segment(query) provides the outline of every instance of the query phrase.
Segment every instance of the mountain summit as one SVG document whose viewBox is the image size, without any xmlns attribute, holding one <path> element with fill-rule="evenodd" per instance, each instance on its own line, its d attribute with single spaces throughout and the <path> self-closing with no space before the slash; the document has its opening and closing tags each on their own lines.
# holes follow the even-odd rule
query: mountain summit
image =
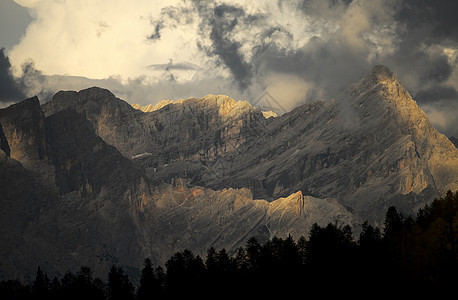
<svg viewBox="0 0 458 300">
<path fill-rule="evenodd" d="M 321 225 L 336 221 L 348 224 L 357 232 L 364 221 L 381 226 L 387 210 L 392 205 L 407 215 L 449 190 L 458 190 L 458 149 L 443 135 L 436 131 L 398 78 L 386 66 L 376 66 L 354 86 L 332 101 L 313 101 L 275 118 L 265 117 L 262 111 L 246 102 L 219 95 L 164 102 L 157 106 L 133 107 L 107 90 L 95 87 L 80 91 L 61 91 L 49 102 L 40 106 L 37 98 L 33 98 L 0 111 L 0 180 L 5 183 L 0 186 L 3 241 L 0 252 L 3 276 L 26 276 L 34 273 L 38 264 L 58 273 L 84 265 L 92 266 L 103 275 L 112 263 L 125 265 L 133 272 L 140 267 L 145 256 L 162 264 L 173 253 L 187 248 L 198 254 L 204 254 L 209 247 L 224 248 L 232 254 L 252 236 L 264 241 L 275 236 L 306 236 L 313 223 Z"/>
<path fill-rule="evenodd" d="M 382 65 L 378 65 L 373 67 L 371 71 L 364 76 L 357 85 L 359 89 L 359 90 L 363 90 L 367 88 L 370 88 L 380 83 L 387 83 L 396 80 L 396 78 L 392 72 L 386 66 Z"/>
</svg>

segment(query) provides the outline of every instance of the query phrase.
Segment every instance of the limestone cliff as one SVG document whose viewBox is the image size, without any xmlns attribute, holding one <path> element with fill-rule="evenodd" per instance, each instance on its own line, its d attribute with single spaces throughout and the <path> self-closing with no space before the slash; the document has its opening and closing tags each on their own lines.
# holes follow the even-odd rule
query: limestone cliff
<svg viewBox="0 0 458 300">
<path fill-rule="evenodd" d="M 44 128 L 44 117 L 40 107 L 40 103 L 36 96 L 4 109 L 0 110 L 0 122 L 2 125 L 4 135 L 8 142 L 11 157 L 24 163 L 35 160 L 40 160 L 44 159 L 45 153 Z"/>
<path fill-rule="evenodd" d="M 249 187 L 258 198 L 278 198 L 300 190 L 305 194 L 321 198 L 334 197 L 354 212 L 358 217 L 381 223 L 388 207 L 394 205 L 409 214 L 427 202 L 451 189 L 458 189 L 458 152 L 449 140 L 432 127 L 424 112 L 419 108 L 397 78 L 385 66 L 377 66 L 354 87 L 333 102 L 318 101 L 304 105 L 272 121 L 260 132 L 259 137 L 244 144 L 235 153 L 231 153 L 224 164 L 225 176 L 206 176 L 206 184 L 215 188 L 222 187 L 228 182 L 237 187 Z"/>
<path fill-rule="evenodd" d="M 40 105 L 32 99 L 0 111 L 2 123 L 7 125 L 6 138 L 12 141 L 11 158 L 0 150 L 0 201 L 2 241 L 0 245 L 0 276 L 26 278 L 33 275 L 38 264 L 44 267 L 52 274 L 62 274 L 69 270 L 75 270 L 82 265 L 91 265 L 98 275 L 106 274 L 111 264 L 116 263 L 131 267 L 139 265 L 148 253 L 141 245 L 144 245 L 140 221 L 142 201 L 151 196 L 149 183 L 143 172 L 139 170 L 114 147 L 106 144 L 94 131 L 90 122 L 74 110 L 68 109 L 52 115 L 44 119 Z M 36 150 L 46 148 L 46 155 L 42 158 Z"/>
</svg>

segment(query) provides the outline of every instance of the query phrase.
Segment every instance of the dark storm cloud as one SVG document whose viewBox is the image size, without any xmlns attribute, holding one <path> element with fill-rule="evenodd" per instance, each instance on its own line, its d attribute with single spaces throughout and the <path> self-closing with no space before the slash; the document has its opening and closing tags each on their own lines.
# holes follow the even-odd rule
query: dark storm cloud
<svg viewBox="0 0 458 300">
<path fill-rule="evenodd" d="M 290 110 L 301 101 L 338 98 L 340 92 L 348 88 L 375 65 L 384 63 L 398 76 L 420 105 L 434 105 L 440 102 L 443 108 L 446 103 L 456 102 L 458 84 L 453 84 L 452 79 L 457 77 L 457 56 L 443 50 L 447 48 L 458 49 L 458 18 L 454 17 L 458 9 L 458 1 L 418 0 L 310 0 L 251 2 L 235 4 L 228 1 L 183 0 L 176 5 L 163 7 L 158 16 L 149 19 L 149 34 L 145 36 L 153 48 L 169 42 L 163 36 L 175 30 L 182 30 L 190 35 L 186 45 L 200 52 L 189 57 L 170 52 L 170 62 L 164 61 L 148 66 L 164 84 L 158 86 L 165 91 L 173 93 L 178 85 L 183 83 L 180 71 L 196 71 L 185 73 L 199 82 L 199 94 L 203 90 L 214 92 L 216 84 L 222 85 L 217 91 L 233 96 L 240 95 L 245 99 L 255 99 L 266 89 L 276 90 L 281 97 L 290 86 L 305 95 L 283 105 Z M 39 83 L 42 77 L 33 67 L 25 69 L 25 76 L 18 81 L 20 85 L 32 87 L 43 94 L 34 83 Z M 158 71 L 163 71 L 163 77 L 157 76 Z M 218 80 L 214 80 L 214 74 L 219 75 Z M 285 84 L 281 85 L 277 81 L 283 80 Z"/>
<path fill-rule="evenodd" d="M 453 110 L 457 107 L 458 97 L 457 85 L 450 86 L 449 81 L 454 69 L 457 69 L 458 61 L 447 56 L 443 51 L 443 47 L 457 48 L 458 44 L 458 19 L 456 15 L 458 8 L 458 1 L 426 0 L 405 0 L 400 2 L 399 8 L 395 16 L 396 20 L 402 24 L 398 33 L 400 42 L 397 51 L 386 61 L 394 66 L 393 70 L 402 78 L 409 78 L 405 83 L 414 98 L 420 106 L 424 105 L 431 109 L 431 105 L 436 105 L 436 110 L 444 113 L 448 110 Z M 457 134 L 454 128 L 458 128 L 458 119 L 454 122 L 449 122 L 448 128 L 441 128 L 446 134 Z"/>
<path fill-rule="evenodd" d="M 345 10 L 352 1 L 353 0 L 303 0 L 297 2 L 297 7 L 301 10 L 306 14 L 314 18 L 321 18 L 325 17 L 329 18 L 332 17 L 334 18 L 344 10 Z"/>
<path fill-rule="evenodd" d="M 370 67 L 366 61 L 347 47 L 342 46 L 338 41 L 326 40 L 316 37 L 311 39 L 309 43 L 297 51 L 289 52 L 280 49 L 272 44 L 255 58 L 255 62 L 258 66 L 258 73 L 267 73 L 271 72 L 289 74 L 293 74 L 302 79 L 313 84 L 312 88 L 303 99 L 309 101 L 318 98 L 330 99 L 334 97 L 345 89 L 349 88 L 350 83 L 358 80 Z"/>
<path fill-rule="evenodd" d="M 169 6 L 161 9 L 160 17 L 156 20 L 150 17 L 150 23 L 153 27 L 153 31 L 146 39 L 153 40 L 157 40 L 161 38 L 161 31 L 165 28 L 170 27 L 175 28 L 179 24 L 191 24 L 193 21 L 193 16 L 192 18 L 193 11 L 186 7 L 181 7 Z"/>
<path fill-rule="evenodd" d="M 446 81 L 451 75 L 453 70 L 453 66 L 447 57 L 440 48 L 426 48 L 432 46 L 424 43 L 425 39 L 421 37 L 421 30 L 416 33 L 413 33 L 409 36 L 403 37 L 402 41 L 399 45 L 398 51 L 391 57 L 387 60 L 393 65 L 396 66 L 396 72 L 403 75 L 412 74 L 416 77 L 416 82 L 407 87 L 414 90 L 422 89 L 420 88 L 424 86 L 434 84 L 440 84 Z"/>
<path fill-rule="evenodd" d="M 458 99 L 458 93 L 454 88 L 446 86 L 435 86 L 429 89 L 419 91 L 415 96 L 415 99 L 420 102 L 434 102 L 442 100 L 448 100 L 455 101 L 455 103 Z"/>
<path fill-rule="evenodd" d="M 217 62 L 228 69 L 238 87 L 242 90 L 249 88 L 255 78 L 264 76 L 270 72 L 279 72 L 296 74 L 313 82 L 317 81 L 318 85 L 322 88 L 332 77 L 340 83 L 330 80 L 331 86 L 327 91 L 341 90 L 344 82 L 337 78 L 338 74 L 345 73 L 344 68 L 351 67 L 353 71 L 357 67 L 359 71 L 354 73 L 360 75 L 359 69 L 368 67 L 362 63 L 363 58 L 354 56 L 350 50 L 336 43 L 332 45 L 319 39 L 312 39 L 310 45 L 294 52 L 287 51 L 276 46 L 275 39 L 281 38 L 285 41 L 293 42 L 294 37 L 288 29 L 272 22 L 264 22 L 268 17 L 263 14 L 248 14 L 242 6 L 227 4 L 216 5 L 211 1 L 190 1 L 193 10 L 199 20 L 199 33 L 204 40 L 209 39 L 212 44 L 198 43 L 201 50 L 211 58 L 216 58 Z M 351 1 L 332 0 L 326 1 L 309 0 L 295 3 L 294 6 L 316 16 L 327 17 L 336 17 L 346 9 Z M 160 37 L 160 32 L 163 24 L 168 22 L 171 26 L 193 20 L 191 9 L 187 7 L 169 7 L 162 9 L 161 20 L 154 24 L 153 37 Z M 259 37 L 247 52 L 245 41 L 240 39 L 241 33 L 236 37 L 237 32 L 247 34 L 252 26 L 259 28 Z M 278 2 L 279 9 L 290 3 Z M 348 79 L 357 77 L 346 76 L 345 83 L 348 83 Z M 250 61 L 246 58 L 247 54 L 251 55 Z M 336 67 L 343 68 L 336 72 Z M 343 58 L 342 63 L 336 60 Z M 308 96 L 313 98 L 313 92 Z M 158 68 L 166 67 L 162 65 Z"/>
<path fill-rule="evenodd" d="M 10 62 L 8 58 L 4 52 L 4 48 L 0 48 L 0 102 L 14 102 L 22 100 L 26 98 L 26 97 L 21 88 L 20 84 L 16 81 L 11 72 L 11 66 Z"/>
<path fill-rule="evenodd" d="M 45 101 L 50 98 L 55 91 L 52 91 L 46 84 L 46 76 L 40 71 L 35 68 L 33 61 L 24 62 L 21 67 L 22 73 L 20 77 L 15 78 L 11 72 L 11 65 L 9 59 L 4 53 L 3 47 L 0 51 L 0 102 L 7 103 L 18 102 L 32 96 L 37 95 L 41 101 Z"/>
<path fill-rule="evenodd" d="M 419 78 L 421 83 L 439 84 L 445 81 L 449 78 L 452 73 L 453 69 L 451 65 L 449 64 L 448 59 L 445 55 L 431 55 L 428 61 L 430 64 L 423 74 Z"/>
<path fill-rule="evenodd" d="M 28 97 L 35 96 L 36 94 L 41 101 L 45 102 L 52 98 L 54 91 L 47 86 L 46 81 L 46 77 L 40 70 L 36 69 L 33 61 L 29 60 L 22 64 L 22 74 L 18 81 L 21 87 L 26 93 Z"/>
<path fill-rule="evenodd" d="M 441 47 L 456 47 L 458 43 L 458 19 L 455 14 L 458 10 L 458 1 L 407 0 L 393 2 L 390 8 L 394 13 L 392 22 L 400 22 L 395 28 L 398 39 L 398 45 L 392 54 L 373 61 L 372 64 L 386 64 L 402 78 L 407 78 L 405 83 L 415 98 L 420 103 L 436 102 L 445 99 L 457 101 L 455 88 L 445 84 L 452 74 L 457 65 L 457 61 L 450 60 Z M 305 79 L 314 83 L 316 87 L 324 89 L 324 98 L 333 96 L 370 69 L 371 65 L 364 56 L 342 43 L 342 33 L 338 31 L 323 38 L 312 38 L 309 43 L 296 52 L 290 53 L 282 53 L 274 47 L 270 47 L 253 60 L 264 73 L 270 71 L 291 72 Z M 324 18 L 335 20 L 349 8 L 351 1 L 328 0 L 323 1 L 313 0 L 304 0 L 296 3 L 297 7 L 308 17 L 313 20 Z M 388 26 L 391 24 L 377 24 L 376 15 L 370 18 L 371 26 L 377 25 Z M 370 50 L 371 44 L 368 42 L 362 52 Z M 278 5 L 283 8 L 286 4 L 282 2 Z M 313 93 L 307 98 L 313 97 Z M 341 27 L 346 25 L 341 23 Z"/>
<path fill-rule="evenodd" d="M 148 40 L 156 40 L 161 38 L 161 31 L 167 27 L 175 27 L 179 25 L 187 25 L 197 21 L 199 24 L 199 34 L 204 40 L 209 39 L 212 43 L 209 45 L 197 41 L 198 47 L 210 58 L 215 59 L 218 65 L 223 65 L 228 68 L 233 77 L 234 81 L 241 90 L 245 90 L 250 86 L 253 75 L 253 65 L 245 59 L 245 54 L 241 49 L 244 43 L 235 38 L 234 34 L 254 25 L 264 17 L 260 14 L 247 14 L 241 6 L 226 4 L 217 5 L 211 1 L 201 1 L 195 0 L 189 2 L 191 6 L 169 6 L 162 9 L 159 19 L 150 21 L 153 26 L 153 30 L 152 34 L 148 36 Z M 281 30 L 280 28 L 270 29 L 270 34 L 275 31 Z M 158 65 L 151 68 L 161 68 L 166 66 Z"/>
<path fill-rule="evenodd" d="M 242 43 L 234 38 L 235 29 L 241 30 L 240 27 L 248 27 L 260 20 L 263 16 L 257 15 L 246 14 L 243 8 L 233 5 L 224 4 L 215 6 L 205 6 L 200 2 L 195 2 L 197 8 L 202 21 L 200 25 L 202 29 L 201 34 L 209 37 L 212 43 L 210 47 L 203 46 L 202 49 L 210 56 L 216 56 L 222 64 L 224 64 L 230 71 L 239 87 L 244 90 L 250 85 L 253 74 L 252 65 L 244 59 L 244 55 L 241 50 Z"/>
<path fill-rule="evenodd" d="M 397 15 L 397 19 L 403 22 L 407 27 L 404 34 L 408 34 L 411 32 L 421 31 L 423 34 L 422 42 L 429 43 L 446 42 L 444 43 L 450 42 L 454 43 L 458 42 L 458 20 L 457 16 L 458 8 L 458 1 L 450 0 L 404 0 L 400 2 L 401 4 Z"/>
<path fill-rule="evenodd" d="M 395 71 L 402 77 L 415 79 L 407 81 L 407 87 L 418 102 L 420 106 L 425 108 L 427 112 L 435 112 L 430 117 L 437 125 L 441 131 L 448 135 L 458 135 L 458 118 L 453 117 L 458 113 L 458 85 L 450 86 L 450 80 L 454 70 L 458 69 L 458 62 L 456 58 L 449 57 L 443 52 L 444 47 L 457 49 L 458 45 L 458 19 L 455 15 L 458 11 L 458 1 L 432 0 L 405 0 L 400 2 L 399 9 L 396 15 L 396 20 L 402 24 L 402 30 L 398 31 L 400 42 L 398 51 L 390 58 L 390 62 L 396 67 Z"/>
<path fill-rule="evenodd" d="M 11 0 L 0 0 L 0 36 L 1 46 L 9 50 L 15 45 L 16 45 L 21 38 L 25 32 L 27 27 L 32 20 L 32 18 L 27 9 L 23 7 Z"/>
<path fill-rule="evenodd" d="M 401 37 L 406 37 L 414 33 L 419 38 L 418 42 L 430 44 L 435 43 L 451 43 L 456 44 L 458 41 L 458 19 L 455 14 L 458 10 L 458 1 L 432 0 L 403 0 L 395 18 L 405 25 L 405 29 L 400 32 Z"/>
</svg>

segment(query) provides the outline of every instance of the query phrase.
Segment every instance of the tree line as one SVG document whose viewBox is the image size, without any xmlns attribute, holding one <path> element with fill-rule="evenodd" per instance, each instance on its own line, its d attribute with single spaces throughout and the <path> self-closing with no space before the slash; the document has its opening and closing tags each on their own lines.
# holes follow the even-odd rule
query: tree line
<svg viewBox="0 0 458 300">
<path fill-rule="evenodd" d="M 359 238 L 355 240 L 350 225 L 341 226 L 331 223 L 324 227 L 313 224 L 307 239 L 301 236 L 297 241 L 290 236 L 285 238 L 275 237 L 262 244 L 254 236 L 232 256 L 224 249 L 209 248 L 204 258 L 186 249 L 176 253 L 165 263 L 165 268 L 153 265 L 149 258 L 145 259 L 139 283 L 136 287 L 122 268 L 113 265 L 108 274 L 106 282 L 94 277 L 91 268 L 84 266 L 75 274 L 68 272 L 61 278 L 50 279 L 39 267 L 33 284 L 26 285 L 17 280 L 4 281 L 0 283 L 0 295 L 2 299 L 85 299 L 158 299 L 188 297 L 230 297 L 251 296 L 268 297 L 319 293 L 324 296 L 339 295 L 386 295 L 404 293 L 411 296 L 442 292 L 453 292 L 458 282 L 458 194 L 449 191 L 445 197 L 437 199 L 420 209 L 415 217 L 403 215 L 392 206 L 387 210 L 383 230 L 364 222 Z"/>
</svg>

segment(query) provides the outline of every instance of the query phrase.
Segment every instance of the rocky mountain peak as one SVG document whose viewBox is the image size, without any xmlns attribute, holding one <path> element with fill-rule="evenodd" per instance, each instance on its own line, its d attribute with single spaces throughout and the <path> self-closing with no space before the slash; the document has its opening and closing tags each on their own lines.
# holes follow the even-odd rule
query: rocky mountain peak
<svg viewBox="0 0 458 300">
<path fill-rule="evenodd" d="M 115 98 L 115 95 L 108 90 L 106 89 L 94 86 L 86 89 L 84 89 L 78 92 L 72 91 L 60 91 L 55 94 L 52 99 L 53 100 L 60 99 L 65 96 L 67 97 L 70 95 L 78 95 L 80 99 L 85 99 L 98 100 L 110 98 Z"/>
<path fill-rule="evenodd" d="M 389 80 L 394 78 L 394 75 L 389 68 L 384 65 L 377 65 L 373 67 L 370 73 L 378 82 L 382 82 L 386 80 Z"/>
<path fill-rule="evenodd" d="M 8 142 L 11 157 L 24 162 L 31 160 L 36 160 L 43 159 L 45 151 L 44 130 L 44 117 L 40 105 L 39 99 L 36 96 L 0 110 L 0 122 L 3 129 L 3 132 Z"/>
<path fill-rule="evenodd" d="M 363 114 L 370 120 L 379 120 L 383 122 L 391 122 L 402 130 L 411 133 L 416 133 L 421 132 L 421 135 L 427 135 L 432 131 L 432 127 L 425 113 L 419 107 L 415 101 L 399 79 L 384 65 L 379 65 L 372 68 L 356 85 L 351 92 L 353 104 L 356 110 Z"/>
<path fill-rule="evenodd" d="M 155 104 L 149 104 L 145 106 L 138 104 L 132 104 L 132 107 L 143 112 L 152 112 L 157 111 L 167 106 L 172 105 L 167 109 L 176 110 L 180 110 L 185 107 L 194 108 L 205 111 L 207 113 L 213 113 L 224 119 L 228 119 L 239 118 L 241 115 L 259 110 L 262 116 L 266 119 L 273 117 L 277 117 L 276 113 L 272 111 L 262 111 L 251 105 L 248 101 L 240 100 L 236 100 L 226 95 L 217 95 L 209 94 L 200 98 L 191 97 L 186 99 L 174 100 L 162 100 Z"/>
<path fill-rule="evenodd" d="M 450 172 L 456 174 L 458 169 L 457 158 L 458 153 L 450 141 L 446 137 L 435 130 L 424 111 L 420 108 L 399 79 L 386 66 L 376 66 L 360 81 L 352 91 L 352 107 L 357 113 L 360 118 L 360 128 L 367 139 L 372 139 L 377 142 L 385 141 L 378 146 L 390 150 L 388 151 L 393 158 L 396 154 L 399 158 L 393 165 L 395 170 L 402 171 L 396 180 L 401 183 L 398 190 L 404 195 L 413 192 L 418 195 L 432 188 L 440 193 L 444 192 L 449 189 L 454 190 L 458 184 L 453 176 L 447 177 L 443 176 L 443 172 Z M 402 146 L 395 151 L 391 148 L 397 143 Z"/>
<path fill-rule="evenodd" d="M 56 112 L 69 108 L 81 111 L 84 106 L 85 110 L 93 111 L 91 110 L 99 110 L 102 106 L 102 105 L 111 103 L 110 106 L 115 106 L 114 103 L 117 99 L 115 95 L 109 91 L 109 90 L 97 87 L 91 87 L 77 92 L 75 91 L 60 91 L 55 94 L 52 98 L 52 100 L 48 102 L 43 105 L 43 111 L 45 114 L 47 116 Z"/>
<path fill-rule="evenodd" d="M 115 98 L 115 96 L 112 92 L 107 89 L 102 88 L 95 86 L 88 88 L 80 91 L 80 93 L 83 97 L 87 95 L 91 95 L 94 98 Z"/>
<path fill-rule="evenodd" d="M 173 103 L 177 103 L 179 101 L 183 102 L 182 101 L 184 100 L 179 100 L 175 101 L 171 100 L 162 100 L 156 104 L 149 104 L 145 106 L 143 106 L 140 104 L 132 104 L 132 107 L 138 110 L 145 112 L 152 112 L 160 109 L 168 105 Z"/>
<path fill-rule="evenodd" d="M 366 83 L 368 85 L 372 85 L 372 86 L 380 84 L 388 84 L 397 81 L 399 81 L 392 71 L 386 66 L 384 65 L 375 65 L 367 74 L 363 77 L 361 81 Z"/>
<path fill-rule="evenodd" d="M 352 95 L 356 95 L 361 94 L 368 91 L 372 89 L 380 84 L 385 85 L 394 84 L 399 84 L 399 80 L 397 78 L 389 68 L 384 65 L 377 65 L 372 68 L 372 70 L 365 75 L 355 86 L 352 91 Z"/>
</svg>

